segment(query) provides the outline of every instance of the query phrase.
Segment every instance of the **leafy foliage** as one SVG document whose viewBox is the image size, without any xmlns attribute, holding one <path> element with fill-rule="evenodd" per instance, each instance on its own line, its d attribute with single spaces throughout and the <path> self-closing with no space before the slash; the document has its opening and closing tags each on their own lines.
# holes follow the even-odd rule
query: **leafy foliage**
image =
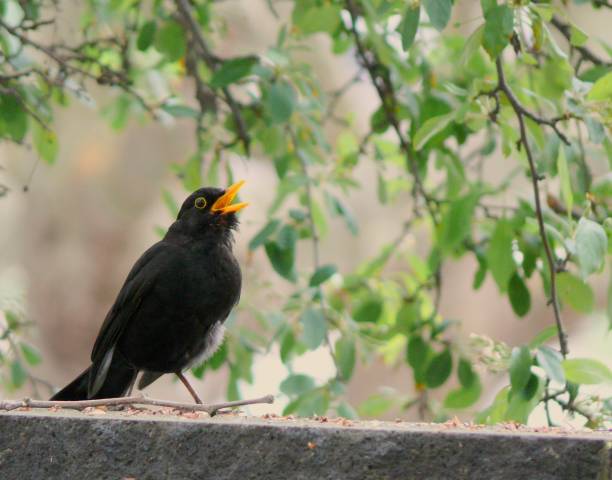
<svg viewBox="0 0 612 480">
<path fill-rule="evenodd" d="M 42 159 L 51 164 L 61 156 L 61 142 L 52 131 L 54 109 L 87 98 L 86 91 L 94 82 L 117 93 L 103 112 L 119 131 L 131 117 L 147 116 L 154 120 L 183 118 L 196 124 L 196 150 L 173 168 L 188 191 L 203 183 L 219 183 L 223 173 L 231 180 L 231 157 L 256 152 L 272 163 L 278 178 L 267 222 L 248 244 L 251 252 L 264 251 L 275 272 L 289 283 L 292 291 L 280 311 L 257 311 L 257 331 L 232 320 L 225 344 L 207 364 L 193 370 L 197 376 L 224 366 L 229 370 L 228 398 L 240 397 L 240 384 L 252 382 L 252 359 L 276 346 L 289 374 L 279 387 L 289 400 L 285 413 L 377 416 L 393 408 L 413 408 L 442 419 L 452 410 L 473 407 L 482 391 L 479 368 L 508 373 L 508 384 L 475 419 L 482 422 L 525 421 L 539 403 L 557 402 L 565 411 L 582 415 L 590 426 L 601 425 L 609 415 L 607 408 L 588 409 L 580 385 L 610 381 L 609 369 L 595 360 L 568 358 L 562 314 L 564 306 L 585 314 L 596 308 L 590 282 L 604 267 L 610 252 L 610 178 L 603 173 L 611 169 L 612 85 L 611 62 L 588 49 L 588 34 L 573 24 L 563 3 L 481 1 L 481 13 L 470 36 L 452 34 L 448 26 L 457 3 L 450 0 L 396 1 L 391 0 L 293 1 L 290 18 L 281 19 L 276 42 L 261 54 L 221 58 L 214 53 L 211 39 L 223 34 L 223 22 L 213 2 L 178 0 L 170 2 L 130 0 L 85 2 L 82 15 L 83 38 L 81 44 L 49 44 L 30 33 L 47 29 L 41 0 L 3 2 L 0 23 L 0 137 L 6 141 L 33 145 Z M 457 324 L 439 310 L 443 265 L 449 258 L 471 257 L 479 264 L 472 283 L 477 290 L 489 275 L 519 318 L 529 315 L 535 291 L 551 297 L 550 327 L 527 345 L 510 348 L 492 339 L 476 338 L 471 356 L 455 341 Z M 411 193 L 412 201 L 399 234 L 353 271 L 343 271 L 320 255 L 319 243 L 333 217 L 340 217 L 353 236 L 360 233 L 345 198 L 360 187 L 354 174 L 361 163 L 374 171 L 380 204 L 396 203 L 403 192 Z M 415 396 L 405 399 L 388 392 L 375 393 L 356 410 L 343 399 L 358 362 L 378 357 L 388 364 L 404 363 L 412 372 Z M 298 54 L 314 34 L 328 38 L 334 54 L 355 56 L 359 71 L 339 90 L 325 93 L 312 69 Z M 380 101 L 370 118 L 370 133 L 359 139 L 350 116 L 339 118 L 335 111 L 337 99 L 356 83 L 369 83 Z M 293 371 L 294 359 L 313 349 L 325 349 L 334 361 L 337 374 L 323 381 Z M 15 388 L 25 383 L 24 365 L 40 360 L 30 347 L 21 347 L 20 362 L 3 360 Z M 483 175 L 483 165 L 499 152 L 516 168 L 511 174 L 492 179 Z M 429 239 L 427 259 L 417 258 L 403 242 L 413 231 Z M 455 384 L 440 407 L 427 401 L 427 391 L 450 384 Z M 298 268 L 298 259 L 307 243 L 313 250 L 313 265 Z M 522 176 L 532 187 L 532 193 L 518 196 L 514 187 Z M 154 89 L 147 79 L 151 70 L 166 82 Z M 331 139 L 326 126 L 335 121 L 342 133 Z M 187 79 L 196 86 L 192 94 L 177 86 Z M 558 337 L 560 351 L 543 343 Z M 104 33 L 109 25 L 117 34 L 110 39 Z M 176 203 L 164 196 L 171 212 Z M 564 40 L 561 44 L 551 31 L 556 30 Z M 546 200 L 540 190 L 546 181 Z"/>
</svg>

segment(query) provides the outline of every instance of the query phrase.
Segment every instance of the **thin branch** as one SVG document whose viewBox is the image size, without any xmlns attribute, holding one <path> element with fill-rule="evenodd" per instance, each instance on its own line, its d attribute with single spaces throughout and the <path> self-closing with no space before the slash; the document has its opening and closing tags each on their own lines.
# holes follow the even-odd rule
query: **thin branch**
<svg viewBox="0 0 612 480">
<path fill-rule="evenodd" d="M 320 264 L 320 239 L 314 218 L 313 210 L 314 208 L 310 174 L 309 176 L 308 166 L 303 156 L 299 153 L 297 139 L 295 133 L 289 128 L 288 130 L 293 142 L 295 150 L 304 174 L 306 178 L 306 196 L 309 227 L 312 241 L 313 255 L 313 262 L 314 272 L 318 271 Z M 328 321 L 324 300 L 322 287 L 319 284 L 316 288 L 321 311 Z M 329 335 L 329 331 L 326 331 L 325 338 L 325 342 L 335 366 L 337 367 L 337 360 Z M 340 373 L 336 367 L 337 375 Z"/>
<path fill-rule="evenodd" d="M 553 399 L 563 410 L 572 412 L 580 415 L 585 418 L 590 422 L 593 423 L 594 419 L 593 415 L 589 412 L 581 407 L 576 405 L 572 402 L 567 402 L 558 398 Z"/>
<path fill-rule="evenodd" d="M 366 48 L 356 27 L 357 19 L 357 9 L 353 0 L 347 0 L 346 5 L 351 17 L 350 33 L 354 36 L 358 57 L 362 65 L 368 72 L 372 84 L 375 88 L 380 100 L 388 122 L 393 128 L 400 143 L 401 149 L 404 153 L 414 181 L 416 191 L 424 199 L 426 207 L 434 225 L 437 224 L 437 217 L 433 207 L 434 203 L 426 191 L 419 173 L 417 161 L 410 142 L 404 135 L 401 129 L 399 120 L 396 115 L 397 103 L 392 83 L 388 77 L 380 73 L 380 64 L 375 53 L 370 51 Z M 416 196 L 415 198 L 415 210 L 417 207 Z"/>
<path fill-rule="evenodd" d="M 203 36 L 200 28 L 193 16 L 191 12 L 191 8 L 187 0 L 175 0 L 176 6 L 185 26 L 189 31 L 196 45 L 200 51 L 201 57 L 209 68 L 214 72 L 218 67 L 220 62 L 218 58 L 214 57 L 209 48 Z M 250 136 L 240 110 L 239 103 L 235 100 L 228 87 L 223 87 L 222 90 L 226 102 L 231 111 L 237 131 L 238 136 L 248 156 L 250 152 Z M 202 80 L 194 78 L 197 82 Z"/>
<path fill-rule="evenodd" d="M 154 108 L 148 104 L 141 94 L 132 88 L 122 72 L 118 72 L 111 69 L 104 65 L 99 64 L 96 59 L 84 56 L 71 57 L 64 57 L 58 54 L 55 49 L 61 47 L 77 53 L 79 47 L 73 48 L 68 48 L 64 46 L 47 46 L 37 42 L 20 32 L 18 28 L 12 27 L 0 19 L 0 27 L 19 40 L 22 45 L 27 45 L 43 54 L 56 63 L 59 69 L 82 75 L 84 77 L 94 81 L 99 84 L 113 86 L 119 88 L 137 100 L 146 111 L 155 119 L 157 119 L 157 114 Z M 84 62 L 90 62 L 99 66 L 102 70 L 101 75 L 96 75 L 76 65 L 69 63 L 71 59 Z M 49 79 L 42 75 L 47 83 L 56 84 Z"/>
<path fill-rule="evenodd" d="M 557 125 L 559 122 L 566 121 L 574 117 L 570 114 L 565 114 L 548 119 L 540 116 L 530 111 L 522 105 L 512 91 L 508 89 L 505 90 L 499 85 L 492 90 L 485 92 L 481 92 L 481 94 L 493 98 L 495 102 L 495 107 L 489 114 L 491 121 L 496 122 L 500 109 L 500 104 L 498 94 L 501 90 L 505 93 L 512 105 L 514 109 L 520 111 L 521 115 L 526 117 L 541 125 L 545 125 L 551 127 L 560 139 L 567 145 L 571 145 L 571 143 L 565 134 L 561 132 Z"/>
<path fill-rule="evenodd" d="M 113 406 L 124 405 L 146 405 L 168 407 L 180 410 L 193 411 L 202 411 L 214 416 L 219 410 L 247 405 L 262 404 L 270 404 L 274 403 L 274 395 L 268 395 L 259 398 L 219 403 L 215 404 L 197 404 L 177 402 L 150 398 L 142 395 L 135 396 L 92 400 L 69 401 L 35 400 L 27 398 L 20 400 L 0 400 L 0 410 L 4 410 L 8 411 L 23 407 L 36 408 L 51 408 L 56 407 L 69 409 L 80 410 L 91 407 Z"/>
<path fill-rule="evenodd" d="M 587 60 L 594 65 L 611 66 L 612 62 L 604 60 L 594 53 L 589 48 L 582 46 L 572 46 L 580 55 L 583 60 Z M 564 22 L 554 15 L 551 20 L 551 23 L 569 43 L 571 39 L 571 27 L 569 23 Z"/>
<path fill-rule="evenodd" d="M 529 115 L 526 114 L 526 109 L 520 104 L 507 84 L 506 81 L 500 57 L 496 59 L 496 65 L 498 77 L 498 84 L 497 89 L 505 94 L 509 101 L 515 113 L 519 124 L 520 140 L 526 154 L 529 166 L 534 194 L 535 207 L 540 236 L 543 244 L 550 273 L 550 279 L 551 301 L 558 333 L 561 353 L 564 358 L 569 354 L 566 335 L 561 316 L 558 298 L 556 279 L 556 265 L 546 232 L 543 216 L 540 194 L 539 184 L 540 176 L 537 171 L 527 135 L 524 117 Z"/>
</svg>

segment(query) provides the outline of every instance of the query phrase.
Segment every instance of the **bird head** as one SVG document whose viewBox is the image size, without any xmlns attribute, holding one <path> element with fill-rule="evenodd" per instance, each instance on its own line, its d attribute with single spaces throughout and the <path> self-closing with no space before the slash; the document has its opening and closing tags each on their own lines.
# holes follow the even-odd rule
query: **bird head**
<svg viewBox="0 0 612 480">
<path fill-rule="evenodd" d="M 209 234 L 228 232 L 237 227 L 238 223 L 236 213 L 246 207 L 248 203 L 242 202 L 236 203 L 232 202 L 246 181 L 242 180 L 224 189 L 209 187 L 202 188 L 195 191 L 183 202 L 175 223 L 172 228 L 179 229 L 181 233 L 188 234 L 197 238 Z"/>
</svg>

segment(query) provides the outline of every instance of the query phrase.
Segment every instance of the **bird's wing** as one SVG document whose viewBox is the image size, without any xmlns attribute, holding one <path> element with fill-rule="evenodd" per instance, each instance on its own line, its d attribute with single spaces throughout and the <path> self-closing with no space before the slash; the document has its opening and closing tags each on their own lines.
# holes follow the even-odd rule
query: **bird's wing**
<svg viewBox="0 0 612 480">
<path fill-rule="evenodd" d="M 132 268 L 112 307 L 105 318 L 95 342 L 91 356 L 93 366 L 89 386 L 90 393 L 95 393 L 103 383 L 112 359 L 116 343 L 130 320 L 138 310 L 143 300 L 151 290 L 158 277 L 179 253 L 177 246 L 161 241 L 149 248 L 139 259 Z"/>
</svg>

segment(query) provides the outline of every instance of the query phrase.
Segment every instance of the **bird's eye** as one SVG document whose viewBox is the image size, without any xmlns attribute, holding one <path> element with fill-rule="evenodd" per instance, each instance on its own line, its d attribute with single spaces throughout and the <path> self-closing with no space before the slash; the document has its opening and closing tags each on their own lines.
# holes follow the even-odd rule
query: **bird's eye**
<svg viewBox="0 0 612 480">
<path fill-rule="evenodd" d="M 195 203 L 194 204 L 197 209 L 203 209 L 206 207 L 207 203 L 206 199 L 203 197 L 199 197 L 195 199 Z"/>
</svg>

